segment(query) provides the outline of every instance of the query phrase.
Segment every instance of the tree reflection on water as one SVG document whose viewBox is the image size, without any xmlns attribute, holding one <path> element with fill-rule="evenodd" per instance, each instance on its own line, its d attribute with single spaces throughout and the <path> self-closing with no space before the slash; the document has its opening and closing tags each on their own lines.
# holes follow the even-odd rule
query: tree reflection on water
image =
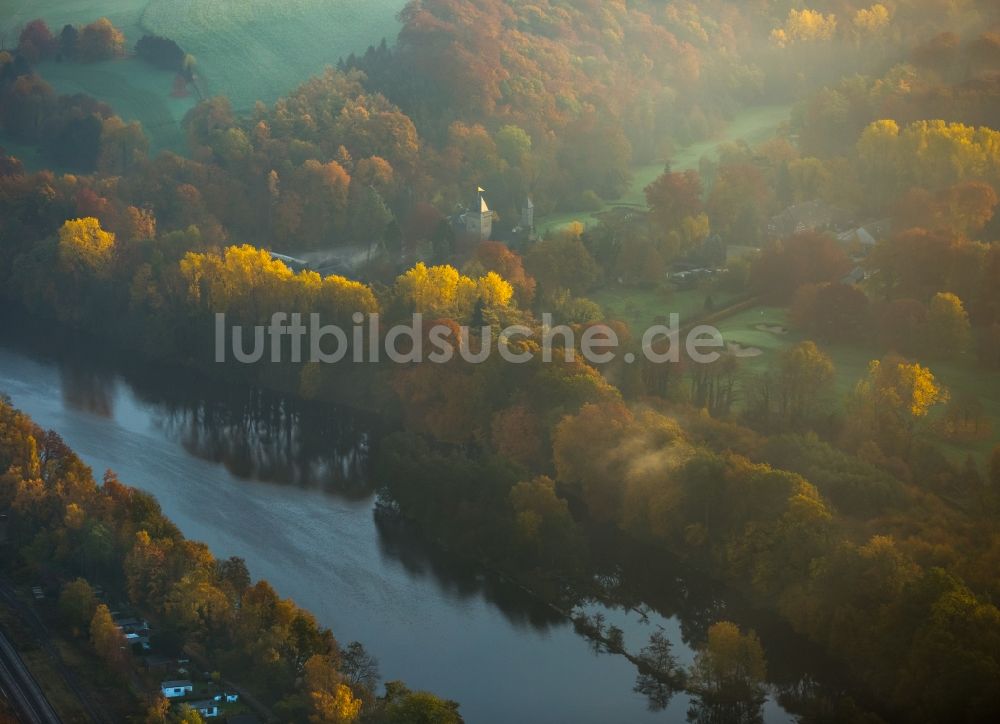
<svg viewBox="0 0 1000 724">
<path fill-rule="evenodd" d="M 237 477 L 288 485 L 320 488 L 350 499 L 364 500 L 374 494 L 369 475 L 369 456 L 374 437 L 371 425 L 354 413 L 341 408 L 322 409 L 258 390 L 230 390 L 223 398 L 157 399 L 157 422 L 168 436 L 180 442 L 189 453 L 197 457 L 222 464 Z"/>
</svg>

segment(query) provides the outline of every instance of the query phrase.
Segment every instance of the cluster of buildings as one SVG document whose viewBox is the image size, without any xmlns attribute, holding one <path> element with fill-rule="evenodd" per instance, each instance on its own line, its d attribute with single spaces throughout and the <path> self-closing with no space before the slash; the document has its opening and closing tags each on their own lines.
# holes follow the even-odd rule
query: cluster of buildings
<svg viewBox="0 0 1000 724">
<path fill-rule="evenodd" d="M 150 651 L 150 643 L 151 629 L 148 621 L 133 616 L 114 611 L 110 613 L 116 628 L 120 631 L 128 646 L 134 650 L 134 646 L 139 646 L 142 651 Z"/>
<path fill-rule="evenodd" d="M 218 685 L 207 673 L 200 677 L 191 674 L 190 669 L 191 663 L 189 659 L 171 657 L 153 654 L 144 657 L 145 668 L 151 673 L 158 672 L 164 677 L 170 674 L 173 678 L 163 678 L 159 684 L 159 693 L 176 708 L 185 705 L 198 712 L 203 719 L 219 719 L 231 724 L 259 724 L 259 719 L 251 713 L 247 713 L 244 706 L 231 706 L 240 702 L 240 695 L 237 691 Z"/>
<path fill-rule="evenodd" d="M 891 219 L 873 220 L 862 225 L 858 224 L 851 213 L 820 200 L 815 200 L 792 205 L 769 220 L 767 229 L 768 237 L 772 240 L 784 239 L 796 234 L 810 231 L 831 233 L 840 243 L 856 252 L 865 254 L 873 248 L 878 241 L 891 233 L 892 227 Z"/>
<path fill-rule="evenodd" d="M 526 197 L 520 210 L 521 212 L 518 224 L 508 231 L 497 229 L 495 234 L 494 224 L 496 216 L 489 206 L 485 198 L 485 190 L 479 186 L 474 202 L 469 207 L 459 210 L 451 219 L 452 225 L 457 237 L 461 237 L 473 243 L 479 243 L 490 240 L 513 241 L 532 241 L 535 236 L 534 203 L 530 197 Z"/>
<path fill-rule="evenodd" d="M 892 220 L 887 218 L 874 220 L 859 225 L 849 212 L 818 200 L 792 205 L 770 220 L 767 229 L 769 238 L 773 240 L 786 238 L 794 234 L 812 231 L 832 234 L 856 263 L 855 268 L 841 280 L 848 284 L 856 284 L 865 280 L 869 273 L 861 264 L 878 242 L 892 233 Z"/>
<path fill-rule="evenodd" d="M 216 718 L 222 715 L 224 704 L 238 703 L 239 699 L 239 693 L 226 691 L 211 694 L 195 696 L 195 685 L 191 680 L 183 679 L 162 681 L 160 685 L 160 691 L 163 697 L 175 704 L 185 704 L 199 713 L 202 718 Z M 232 723 L 249 724 L 257 719 L 251 715 L 242 714 L 235 717 L 228 717 L 226 721 Z"/>
<path fill-rule="evenodd" d="M 689 289 L 697 287 L 703 281 L 714 278 L 723 272 L 723 269 L 702 267 L 682 262 L 674 265 L 673 270 L 669 275 L 669 280 L 676 286 L 681 289 Z"/>
</svg>

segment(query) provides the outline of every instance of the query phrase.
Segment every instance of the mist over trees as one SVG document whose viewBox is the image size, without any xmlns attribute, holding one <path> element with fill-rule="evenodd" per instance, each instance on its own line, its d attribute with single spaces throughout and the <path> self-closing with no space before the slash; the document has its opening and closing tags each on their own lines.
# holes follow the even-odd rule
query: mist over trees
<svg viewBox="0 0 1000 724">
<path fill-rule="evenodd" d="M 0 131 L 14 143 L 38 149 L 51 170 L 33 170 L 0 152 L 0 295 L 42 317 L 100 334 L 109 344 L 322 403 L 333 400 L 374 407 L 399 427 L 377 451 L 380 494 L 409 522 L 570 610 L 594 593 L 599 573 L 674 557 L 738 591 L 848 669 L 844 686 L 890 721 L 993 721 L 1000 711 L 998 451 L 994 446 L 1000 342 L 1000 23 L 995 3 L 955 0 L 771 2 L 580 3 L 425 0 L 406 5 L 398 38 L 320 72 L 275 102 L 239 111 L 222 95 L 203 100 L 183 119 L 184 153 L 151 154 L 144 130 L 95 98 L 58 95 L 44 79 L 47 62 L 100 62 L 122 56 L 125 38 L 106 19 L 54 34 L 41 20 L 24 25 L 15 52 L 0 52 Z M 28 565 L 55 563 L 68 578 L 59 609 L 111 668 L 122 665 L 107 617 L 85 586 L 106 578 L 170 623 L 172 634 L 243 673 L 292 720 L 461 721 L 454 704 L 392 682 L 378 698 L 362 652 L 342 649 L 310 616 L 178 534 L 149 501 L 111 478 L 98 486 L 68 451 L 32 452 L 45 435 L 1 404 L 0 474 Z M 209 363 L 215 312 L 243 325 L 266 325 L 275 311 L 321 312 L 326 322 L 350 327 L 355 313 L 380 314 L 388 324 L 424 314 L 421 342 L 438 323 L 468 352 L 481 351 L 487 335 L 517 323 L 536 335 L 513 343 L 530 363 L 355 365 L 288 364 L 223 371 Z M 777 692 L 793 711 L 863 720 L 853 698 L 832 702 L 769 680 L 767 637 L 712 619 L 685 680 L 695 721 L 755 721 L 768 693 Z M 705 321 L 725 327 L 727 346 L 714 364 L 643 362 L 643 330 L 683 305 L 685 327 Z M 538 359 L 544 312 L 576 333 L 612 329 L 638 363 Z M 789 119 L 763 137 L 720 142 L 701 157 L 675 162 L 693 142 L 711 142 L 746 108 L 790 104 Z M 175 41 L 146 35 L 135 52 L 155 66 L 183 74 L 191 63 Z M 271 252 L 361 258 L 351 269 L 301 268 Z M 639 591 L 612 591 L 626 603 L 656 596 L 661 582 L 642 581 Z M 609 628 L 580 626 L 609 651 L 625 647 Z M 109 559 L 86 558 L 95 530 L 112 540 Z M 666 647 L 654 641 L 641 655 L 676 674 Z M 491 239 L 468 233 L 469 212 L 492 219 Z M 258 646 L 262 630 L 278 639 L 275 656 Z"/>
</svg>

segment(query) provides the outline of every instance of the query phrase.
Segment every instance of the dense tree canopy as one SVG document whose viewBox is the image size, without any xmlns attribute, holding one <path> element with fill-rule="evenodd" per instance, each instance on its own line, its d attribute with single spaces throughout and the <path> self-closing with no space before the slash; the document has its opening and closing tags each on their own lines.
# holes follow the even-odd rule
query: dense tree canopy
<svg viewBox="0 0 1000 724">
<path fill-rule="evenodd" d="M 680 557 L 749 595 L 841 660 L 892 718 L 988 720 L 997 709 L 997 597 L 996 460 L 984 479 L 977 458 L 963 468 L 934 436 L 944 428 L 954 444 L 983 417 L 961 389 L 950 395 L 942 381 L 978 362 L 1000 368 L 1000 255 L 995 215 L 1000 181 L 994 4 L 929 0 L 876 3 L 832 0 L 792 6 L 786 2 L 577 3 L 426 0 L 406 6 L 400 38 L 314 77 L 273 104 L 238 113 L 224 97 L 205 99 L 183 121 L 189 153 L 150 157 L 144 132 L 92 98 L 58 96 L 36 70 L 48 58 L 105 61 L 123 53 L 123 37 L 105 20 L 55 35 L 41 22 L 26 24 L 15 53 L 0 52 L 0 128 L 68 172 L 35 171 L 0 152 L 0 291 L 32 310 L 123 341 L 156 358 L 200 365 L 210 351 L 213 313 L 226 312 L 234 323 L 266 324 L 274 311 L 312 312 L 348 328 L 357 313 L 383 312 L 395 322 L 417 311 L 473 351 L 507 322 L 541 333 L 540 311 L 582 333 L 616 312 L 580 295 L 639 288 L 659 316 L 686 292 L 701 294 L 688 321 L 714 313 L 720 292 L 789 307 L 788 324 L 740 323 L 748 335 L 773 342 L 757 366 L 734 345 L 715 365 L 593 367 L 583 361 L 383 366 L 283 365 L 222 373 L 310 398 L 360 401 L 398 418 L 400 429 L 379 452 L 381 491 L 404 515 L 449 544 L 561 598 L 573 584 L 590 591 L 597 550 L 627 548 Z M 0 479 L 25 565 L 51 563 L 65 576 L 60 612 L 114 666 L 121 651 L 91 585 L 113 586 L 163 620 L 178 640 L 246 677 L 291 721 L 348 721 L 373 714 L 375 674 L 360 675 L 328 632 L 233 561 L 218 563 L 204 547 L 183 539 L 149 499 L 111 479 L 97 486 L 72 455 L 53 446 L 21 416 L 0 405 Z M 766 673 L 761 641 L 730 623 L 714 624 L 691 673 L 694 719 L 755 718 Z M 789 125 L 765 143 L 725 143 L 694 172 L 666 170 L 645 189 L 645 202 L 601 209 L 626 189 L 636 161 L 667 161 L 682 144 L 713 136 L 736 108 L 803 97 Z M 460 721 L 455 704 L 390 683 L 374 721 Z M 530 195 L 540 216 L 559 209 L 600 209 L 597 225 L 514 231 Z M 478 201 L 476 187 L 485 185 L 499 240 L 464 239 L 460 214 Z M 163 39 L 143 39 L 139 53 L 173 68 L 183 52 Z M 686 290 L 671 270 L 725 265 L 727 273 Z M 781 225 L 781 210 L 803 206 L 830 209 L 829 220 Z M 296 256 L 318 250 L 338 262 L 304 271 L 268 250 Z M 743 261 L 727 259 L 727 247 L 762 247 Z M 623 321 L 615 322 L 626 345 L 640 349 Z M 361 280 L 330 272 L 344 259 Z M 93 556 L 97 540 L 111 541 L 108 557 Z M 516 349 L 538 352 L 536 340 L 520 340 Z M 463 340 L 459 323 L 478 328 Z"/>
</svg>

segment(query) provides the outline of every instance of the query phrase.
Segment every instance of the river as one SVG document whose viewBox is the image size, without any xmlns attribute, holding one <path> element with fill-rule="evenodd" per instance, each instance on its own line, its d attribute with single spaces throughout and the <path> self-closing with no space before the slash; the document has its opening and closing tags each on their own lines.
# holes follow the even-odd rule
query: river
<svg viewBox="0 0 1000 724">
<path fill-rule="evenodd" d="M 93 349 L 63 332 L 39 334 L 37 326 L 0 319 L 0 391 L 44 427 L 56 430 L 99 476 L 110 468 L 125 482 L 155 495 L 166 513 L 188 537 L 206 542 L 217 557 L 241 556 L 255 577 L 265 577 L 281 593 L 313 612 L 343 643 L 359 639 L 378 658 L 384 680 L 403 679 L 411 686 L 458 700 L 469 724 L 498 724 L 515 721 L 558 723 L 684 722 L 690 702 L 683 692 L 677 693 L 664 711 L 650 712 L 647 698 L 634 692 L 636 669 L 624 657 L 595 653 L 587 640 L 540 602 L 457 561 L 408 534 L 375 522 L 373 493 L 367 483 L 368 460 L 379 436 L 379 422 L 344 410 L 312 409 L 273 395 L 204 382 L 189 374 L 125 365 L 113 354 Z M 656 625 L 665 631 L 681 664 L 689 664 L 694 656 L 678 619 L 652 615 L 644 622 L 637 614 L 591 606 L 624 630 L 628 650 L 638 652 Z M 791 718 L 770 698 L 764 709 L 766 722 L 788 722 Z"/>
</svg>

